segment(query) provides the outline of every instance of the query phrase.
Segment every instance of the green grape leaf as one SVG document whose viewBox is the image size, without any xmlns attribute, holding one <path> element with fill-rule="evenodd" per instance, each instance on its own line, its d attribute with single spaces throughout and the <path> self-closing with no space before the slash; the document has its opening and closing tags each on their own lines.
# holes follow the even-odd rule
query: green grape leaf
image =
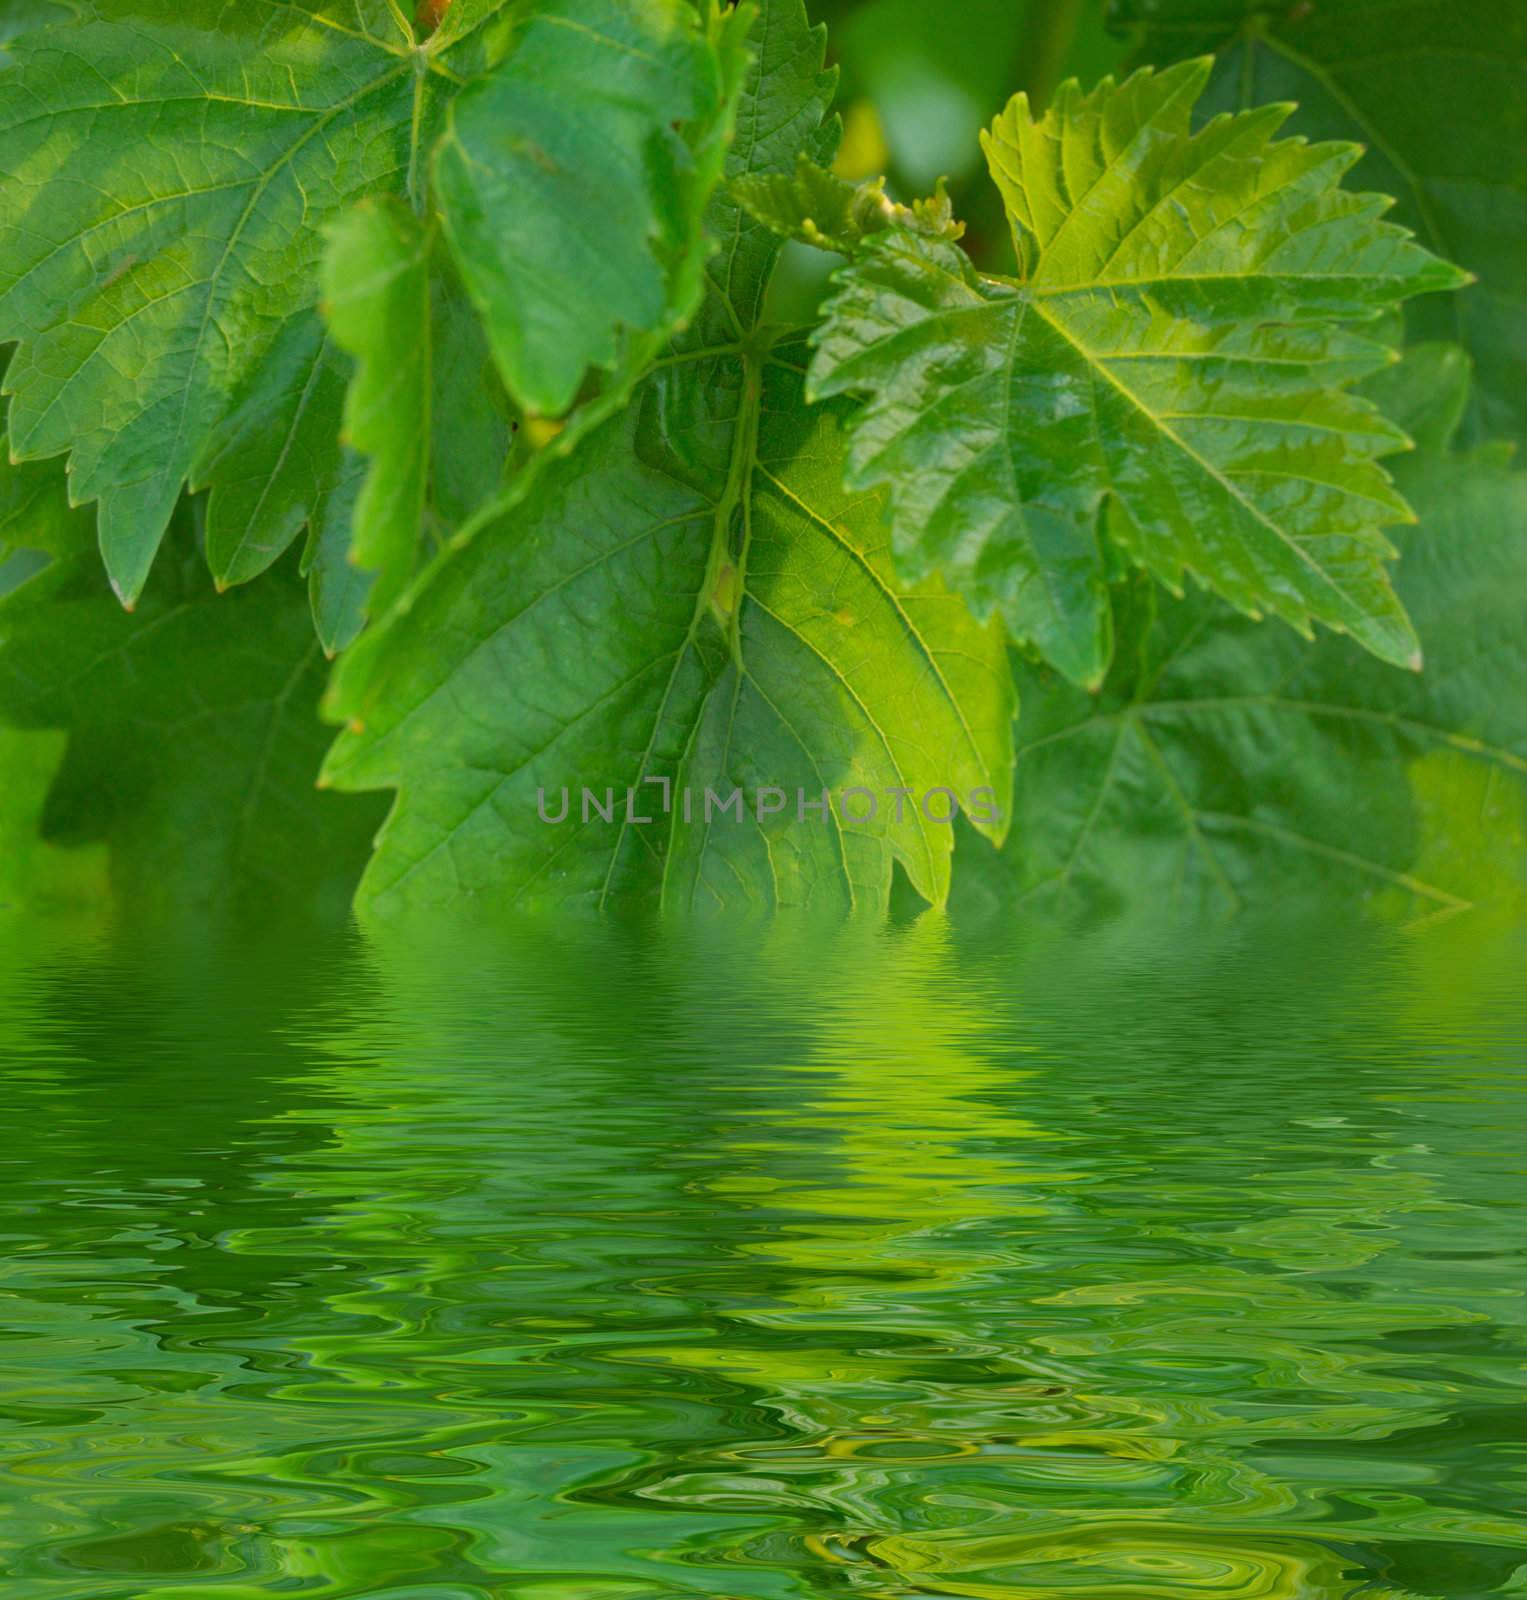
<svg viewBox="0 0 1527 1600">
<path fill-rule="evenodd" d="M 7 780 L 39 789 L 54 765 L 39 832 L 13 844 L 25 857 L 7 869 L 12 883 L 24 876 L 41 895 L 57 892 L 62 865 L 79 878 L 92 846 L 106 845 L 115 904 L 135 918 L 167 917 L 214 908 L 261 913 L 303 905 L 338 913 L 347 902 L 379 818 L 373 803 L 320 794 L 314 786 L 326 733 L 314 714 L 325 670 L 298 575 L 284 567 L 259 584 L 218 597 L 189 526 L 178 528 L 135 615 L 124 613 L 107 586 L 88 538 L 0 601 L 0 716 Z M 30 767 L 14 766 L 18 738 L 30 745 Z M 68 735 L 60 765 L 57 734 Z"/>
<path fill-rule="evenodd" d="M 1277 894 L 1340 892 L 1400 917 L 1427 916 L 1522 892 L 1527 885 L 1527 703 L 1505 689 L 1527 674 L 1527 479 L 1498 447 L 1453 454 L 1437 447 L 1403 459 L 1396 471 L 1421 520 L 1400 535 L 1399 589 L 1429 648 L 1425 674 L 1390 673 L 1342 639 L 1324 637 L 1313 647 L 1247 623 L 1209 595 L 1135 607 L 1115 673 L 1100 697 L 1086 696 L 1037 670 L 1020 673 L 1026 713 L 1019 737 L 1016 817 L 1009 857 L 1017 900 L 1098 908 L 1124 903 L 1222 910 Z M 1465 363 L 1457 349 L 1419 350 L 1376 388 L 1385 403 L 1397 398 L 1419 436 L 1440 437 L 1460 411 Z"/>
<path fill-rule="evenodd" d="M 0 78 L 0 133 L 8 154 L 0 184 L 0 337 L 20 341 L 7 376 L 12 448 L 27 458 L 70 452 L 73 497 L 98 503 L 100 545 L 113 586 L 126 604 L 137 601 L 184 481 L 214 488 L 212 554 L 226 558 L 225 582 L 247 573 L 251 551 L 273 560 L 337 476 L 338 390 L 322 363 L 323 340 L 314 316 L 323 224 L 365 193 L 419 193 L 423 154 L 464 74 L 483 66 L 478 37 L 416 44 L 399 8 L 271 3 L 231 7 L 208 0 L 80 0 L 73 19 L 14 40 L 11 67 Z M 219 429 L 242 407 L 242 427 Z"/>
<path fill-rule="evenodd" d="M 444 162 L 445 209 L 474 289 L 495 264 L 523 271 L 512 303 L 493 295 L 490 335 L 500 355 L 516 344 L 556 375 L 553 394 L 538 371 L 521 397 L 565 405 L 588 363 L 610 358 L 618 329 L 649 328 L 662 338 L 699 292 L 699 244 L 690 227 L 719 171 L 748 14 L 728 12 L 705 32 L 684 0 L 541 0 L 509 21 L 507 2 L 472 4 L 421 40 L 399 6 L 261 4 L 232 8 L 202 0 L 82 0 L 73 18 L 17 37 L 0 84 L 0 130 L 8 155 L 0 186 L 0 338 L 20 341 L 7 375 L 12 449 L 26 459 L 68 453 L 75 501 L 97 501 L 101 551 L 118 596 L 135 604 L 182 486 L 211 489 L 206 553 L 221 584 L 241 583 L 273 562 L 307 523 L 319 628 L 330 648 L 354 631 L 360 586 L 336 573 L 337 524 L 357 493 L 356 465 L 339 446 L 343 370 L 315 314 L 325 227 L 366 195 L 424 200 L 429 155 L 459 94 L 465 105 L 447 147 L 488 164 L 479 171 Z M 597 310 L 571 294 L 591 282 L 571 255 L 553 273 L 546 250 L 571 246 L 576 235 L 622 283 Z M 508 186 L 533 174 L 491 165 L 507 151 L 491 141 L 517 117 L 514 147 L 538 177 L 501 213 Z M 558 89 L 586 96 L 573 119 Z M 604 108 L 592 129 L 580 118 L 592 104 Z M 661 64 L 648 69 L 646 46 L 660 47 Z"/>
<path fill-rule="evenodd" d="M 436 362 L 436 407 L 434 506 L 447 520 L 441 537 L 453 548 L 469 545 L 481 529 L 507 517 L 530 495 L 546 466 L 573 454 L 584 438 L 626 406 L 637 383 L 705 302 L 705 266 L 718 236 L 706 223 L 710 200 L 724 173 L 738 101 L 751 56 L 745 44 L 756 10 L 744 6 L 707 11 L 706 33 L 714 72 L 702 97 L 705 110 L 693 123 L 648 128 L 652 221 L 661 234 L 633 253 L 623 263 L 603 246 L 607 266 L 647 282 L 658 269 L 663 309 L 648 328 L 606 325 L 580 313 L 576 335 L 563 314 L 576 296 L 514 225 L 532 192 L 548 208 L 547 231 L 554 236 L 577 213 L 589 238 L 603 225 L 590 218 L 599 184 L 572 180 L 562 168 L 545 164 L 540 146 L 500 136 L 539 101 L 536 73 L 511 79 L 509 98 L 493 114 L 467 118 L 485 144 L 482 163 L 468 158 L 461 143 L 441 147 L 444 221 L 465 292 L 436 276 L 435 317 L 446 362 Z M 467 482 L 480 475 L 480 458 L 472 455 L 486 411 L 469 376 L 475 363 L 453 347 L 452 329 L 489 346 L 500 373 L 530 409 L 524 444 L 498 488 L 452 508 Z M 591 103 L 602 104 L 598 122 L 628 142 L 635 137 L 630 84 L 620 87 L 621 73 L 633 65 L 624 41 L 631 28 L 658 28 L 674 50 L 669 1 L 615 14 L 605 0 L 592 0 L 587 16 L 610 26 L 603 34 L 579 21 L 574 33 L 594 54 L 579 70 L 611 75 L 603 91 L 584 81 Z M 568 355 L 582 338 L 590 359 L 611 366 L 596 386 L 583 386 L 579 401 L 565 417 L 551 422 L 535 414 L 549 396 L 528 387 L 527 357 L 572 383 Z M 635 64 L 635 82 L 654 94 L 662 85 L 661 60 Z M 581 116 L 559 128 L 554 144 L 579 145 L 588 130 Z M 585 7 L 552 8 L 541 32 L 571 25 Z M 483 320 L 463 315 L 468 294 Z M 517 167 L 529 149 L 535 174 Z M 543 52 L 532 48 L 527 63 L 533 68 Z M 455 426 L 464 406 L 472 423 Z M 536 301 L 537 280 L 551 297 Z M 629 185 L 620 203 L 629 210 Z"/>
<path fill-rule="evenodd" d="M 925 800 L 931 790 L 947 787 L 974 809 L 1002 810 L 1011 762 L 1006 722 L 1012 709 L 1000 632 L 980 625 L 936 581 L 899 593 L 893 583 L 875 502 L 845 495 L 836 418 L 804 409 L 799 374 L 770 361 L 761 377 L 731 357 L 666 368 L 673 391 L 703 384 L 706 393 L 661 396 L 688 427 L 726 420 L 732 458 L 711 476 L 656 427 L 657 389 L 550 470 L 515 518 L 485 530 L 388 626 L 382 662 L 346 656 L 340 665 L 333 706 L 353 721 L 327 761 L 326 779 L 343 788 L 401 790 L 361 889 L 362 908 L 394 912 L 476 895 L 502 907 L 657 896 L 667 905 L 885 905 L 896 859 L 925 899 L 946 897 L 953 836 L 947 799 Z M 741 790 L 743 817 L 705 805 L 707 790 L 724 802 Z M 613 821 L 585 808 L 583 789 L 618 807 Z M 832 816 L 803 812 L 825 789 L 835 797 Z M 354 659 L 369 663 L 364 691 L 353 690 Z"/>
<path fill-rule="evenodd" d="M 1142 57 L 1160 64 L 1211 49 L 1221 52 L 1204 107 L 1215 112 L 1273 100 L 1298 102 L 1289 128 L 1313 139 L 1358 140 L 1367 151 L 1354 176 L 1364 185 L 1397 197 L 1396 217 L 1434 251 L 1477 274 L 1480 282 L 1455 296 L 1419 302 L 1411 312 L 1417 336 L 1461 342 L 1477 366 L 1469 433 L 1475 442 L 1503 436 L 1527 443 L 1527 278 L 1522 265 L 1522 235 L 1527 226 L 1527 13 L 1517 0 L 1405 0 L 1319 0 L 1114 0 L 1114 18 L 1139 36 Z"/>
<path fill-rule="evenodd" d="M 368 458 L 369 469 L 354 505 L 349 558 L 356 566 L 379 574 L 368 604 L 385 612 L 406 586 L 413 569 L 428 496 L 433 387 L 432 342 L 431 232 L 403 204 L 391 200 L 368 200 L 343 215 L 332 227 L 323 272 L 326 317 L 334 340 L 358 362 L 344 404 L 345 443 Z"/>
<path fill-rule="evenodd" d="M 306 525 L 313 552 L 325 552 L 309 575 L 313 613 L 321 641 L 331 651 L 341 646 L 359 624 L 365 583 L 354 571 L 332 575 L 330 555 L 344 561 L 360 463 L 340 445 L 339 432 L 349 362 L 326 335 L 315 310 L 290 319 L 237 403 L 212 427 L 188 477 L 192 490 L 210 489 L 206 506 L 206 556 L 220 588 L 249 582 L 279 558 Z"/>
<path fill-rule="evenodd" d="M 378 916 L 474 897 L 492 907 L 654 899 L 666 905 L 886 905 L 896 861 L 929 901 L 948 894 L 952 842 L 943 787 L 988 815 L 979 824 L 992 840 L 1002 837 L 1011 763 L 1011 686 L 999 629 L 980 625 L 935 579 L 904 593 L 894 586 L 875 499 L 842 490 L 843 445 L 835 408 L 805 409 L 794 347 L 762 354 L 754 332 L 777 243 L 722 193 L 712 206 L 711 233 L 725 241 L 699 321 L 637 393 L 637 403 L 550 464 L 514 514 L 486 525 L 469 545 L 444 552 L 406 603 L 340 661 L 328 704 L 347 723 L 326 764 L 325 780 L 345 789 L 397 788 L 398 797 L 361 888 L 360 906 Z M 788 171 L 821 122 L 830 85 L 800 0 L 767 0 L 729 162 L 729 177 Z M 826 791 L 834 797 L 828 812 L 802 810 Z"/>
<path fill-rule="evenodd" d="M 748 40 L 751 57 L 735 120 L 734 142 L 724 158 L 724 185 L 715 191 L 707 215 L 707 232 L 720 247 L 704 264 L 705 296 L 691 325 L 676 341 L 684 349 L 718 346 L 739 339 L 762 321 L 767 290 L 782 244 L 775 232 L 748 214 L 731 190 L 755 178 L 791 173 L 802 153 L 820 163 L 831 163 L 841 137 L 839 122 L 828 114 L 836 89 L 837 71 L 825 68 L 826 29 L 806 25 L 799 0 L 773 0 L 762 6 Z"/>
<path fill-rule="evenodd" d="M 931 232 L 956 240 L 963 236 L 964 227 L 954 220 L 947 193 L 942 182 L 933 197 L 907 206 L 888 199 L 883 178 L 851 184 L 802 154 L 792 175 L 758 174 L 734 183 L 732 192 L 748 214 L 779 235 L 817 247 L 849 255 L 870 236 L 896 224 Z"/>
<path fill-rule="evenodd" d="M 727 13 L 718 53 L 695 29 L 693 8 L 683 0 L 547 0 L 527 19 L 508 61 L 458 98 L 433 164 L 444 224 L 467 288 L 483 317 L 501 374 L 511 395 L 530 412 L 558 417 L 570 407 L 589 368 L 617 365 L 621 330 L 668 333 L 693 310 L 698 274 L 680 272 L 676 291 L 669 265 L 685 260 L 716 177 L 736 100 L 725 57 L 737 54 L 750 13 Z M 710 154 L 700 160 L 677 130 L 686 126 Z"/>
<path fill-rule="evenodd" d="M 361 360 L 344 405 L 346 444 L 333 456 L 339 471 L 312 521 L 304 561 L 319 638 L 330 656 L 350 645 L 371 612 L 385 611 L 404 590 L 423 548 L 459 527 L 502 490 L 515 426 L 480 323 L 438 247 L 431 254 L 426 230 L 395 200 L 367 200 L 333 224 L 326 274 L 331 302 L 331 347 Z M 207 513 L 210 548 L 217 497 L 214 493 Z"/>
<path fill-rule="evenodd" d="M 838 278 L 811 364 L 814 395 L 870 395 L 852 427 L 851 484 L 890 487 L 898 567 L 910 580 L 936 568 L 985 616 L 994 609 L 1075 683 L 1096 686 L 1111 658 L 1111 628 L 1098 521 L 1105 496 L 1126 508 L 1130 558 L 1174 590 L 1189 571 L 1249 615 L 1274 614 L 1308 635 L 1314 621 L 1348 633 L 1387 662 L 1418 665 L 1416 638 L 1388 581 L 1383 526 L 1409 516 L 1378 459 L 1404 445 L 1403 435 L 1345 387 L 1390 359 L 1383 347 L 1342 328 L 1420 292 L 1456 285 L 1461 276 L 1380 218 L 1388 203 L 1338 186 L 1357 149 L 1273 139 L 1287 106 L 1219 118 L 1194 135 L 1189 120 L 1210 65 L 1197 61 L 1084 94 L 1071 82 L 1041 119 L 1017 96 L 986 139 L 987 157 L 1012 222 L 1020 279 L 984 277 L 951 240 L 897 228 L 873 237 Z"/>
</svg>

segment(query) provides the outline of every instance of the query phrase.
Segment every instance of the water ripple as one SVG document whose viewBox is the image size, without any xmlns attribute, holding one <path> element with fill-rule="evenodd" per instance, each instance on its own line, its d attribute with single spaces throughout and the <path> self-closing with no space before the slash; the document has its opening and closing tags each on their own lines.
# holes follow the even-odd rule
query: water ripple
<svg viewBox="0 0 1527 1600">
<path fill-rule="evenodd" d="M 1 1156 L 0 1533 L 10 1600 L 225 1600 L 286 1594 L 402 1600 L 815 1600 L 832 1595 L 1422 1600 L 1527 1593 L 1523 1414 L 1527 1216 L 1520 1151 L 1527 1086 L 1521 937 L 1456 928 L 1393 944 L 1321 928 L 1004 933 L 929 917 L 884 931 L 780 926 L 735 936 L 526 929 L 495 944 L 321 942 L 163 949 L 11 936 L 0 978 L 0 1080 L 18 1137 Z"/>
</svg>

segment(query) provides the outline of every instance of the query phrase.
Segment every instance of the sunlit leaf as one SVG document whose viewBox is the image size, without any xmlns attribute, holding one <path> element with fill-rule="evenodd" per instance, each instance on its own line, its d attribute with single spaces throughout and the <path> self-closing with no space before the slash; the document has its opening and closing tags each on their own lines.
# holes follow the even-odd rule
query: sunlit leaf
<svg viewBox="0 0 1527 1600">
<path fill-rule="evenodd" d="M 1346 386 L 1387 361 L 1385 350 L 1342 326 L 1461 276 L 1381 218 L 1387 202 L 1339 187 L 1358 150 L 1273 140 L 1286 106 L 1217 119 L 1194 135 L 1189 120 L 1209 67 L 1196 62 L 1083 94 L 1071 83 L 1037 120 L 1020 95 L 993 127 L 986 153 L 1010 215 L 1021 270 L 1018 281 L 981 275 L 953 241 L 896 227 L 872 238 L 838 280 L 811 369 L 814 393 L 869 395 L 853 427 L 851 483 L 890 489 L 898 564 L 909 579 L 939 569 L 984 614 L 993 609 L 1076 683 L 1098 683 L 1110 659 L 1111 631 L 1097 523 L 1105 497 L 1125 508 L 1129 557 L 1174 589 L 1192 572 L 1249 615 L 1274 614 L 1307 634 L 1313 621 L 1347 632 L 1386 661 L 1415 665 L 1416 639 L 1388 582 L 1383 526 L 1409 515 L 1377 461 L 1404 438 Z"/>
<path fill-rule="evenodd" d="M 890 201 L 882 178 L 851 184 L 802 154 L 792 174 L 758 174 L 734 183 L 733 193 L 752 217 L 778 234 L 818 247 L 849 254 L 874 234 L 896 224 L 959 239 L 964 228 L 954 220 L 948 198 L 941 184 L 933 200 L 915 202 L 909 206 Z"/>
<path fill-rule="evenodd" d="M 348 558 L 358 567 L 379 574 L 369 603 L 384 611 L 401 592 L 411 574 L 425 517 L 433 402 L 432 317 L 430 271 L 431 233 L 411 212 L 397 202 L 368 201 L 343 216 L 334 226 L 324 267 L 325 313 L 334 340 L 358 362 L 344 407 L 345 443 L 368 458 L 369 469 L 354 506 Z"/>
<path fill-rule="evenodd" d="M 400 791 L 360 895 L 374 913 L 477 897 L 494 907 L 655 898 L 667 905 L 885 905 L 895 861 L 930 901 L 948 893 L 952 828 L 927 816 L 927 790 L 992 791 L 988 835 L 1001 836 L 1012 700 L 1000 633 L 979 625 L 934 581 L 904 595 L 895 589 L 875 501 L 843 492 L 841 441 L 834 413 L 803 406 L 797 346 L 763 354 L 705 344 L 711 328 L 751 335 L 777 245 L 719 199 L 711 230 L 731 245 L 711 264 L 712 300 L 693 331 L 638 394 L 636 405 L 551 466 L 519 509 L 441 559 L 401 612 L 342 660 L 330 706 L 350 723 L 327 763 L 326 779 L 340 787 Z M 825 107 L 819 36 L 807 31 L 799 0 L 772 0 L 759 23 L 764 60 L 752 70 L 730 176 L 787 170 Z M 747 817 L 706 813 L 706 790 L 723 799 L 741 790 Z M 855 787 L 880 793 L 873 819 L 863 799 L 841 806 L 841 791 Z M 800 794 L 814 801 L 833 790 L 833 813 L 801 814 Z M 613 821 L 582 804 L 583 788 L 618 807 Z"/>
<path fill-rule="evenodd" d="M 1455 296 L 1421 302 L 1413 310 L 1414 325 L 1425 337 L 1453 339 L 1467 347 L 1479 373 L 1471 419 L 1472 442 L 1503 436 L 1527 443 L 1527 275 L 1523 269 L 1523 232 L 1527 225 L 1527 11 L 1515 0 L 1405 0 L 1319 0 L 1114 0 L 1115 20 L 1141 40 L 1144 57 L 1161 63 L 1206 50 L 1221 52 L 1203 110 L 1218 111 L 1273 101 L 1296 102 L 1289 129 L 1314 139 L 1356 140 L 1366 152 L 1353 177 L 1397 199 L 1396 214 L 1431 249 L 1477 274 L 1481 282 Z"/>
</svg>

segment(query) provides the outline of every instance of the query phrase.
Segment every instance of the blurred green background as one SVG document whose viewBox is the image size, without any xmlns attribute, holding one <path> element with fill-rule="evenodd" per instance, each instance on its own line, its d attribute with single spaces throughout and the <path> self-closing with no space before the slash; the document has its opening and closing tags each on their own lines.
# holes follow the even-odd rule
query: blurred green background
<svg viewBox="0 0 1527 1600">
<path fill-rule="evenodd" d="M 1062 78 L 1075 75 L 1088 85 L 1123 64 L 1131 44 L 1105 28 L 1106 0 L 807 0 L 814 19 L 827 25 L 829 58 L 840 72 L 838 107 L 846 130 L 837 170 L 852 180 L 886 174 L 893 197 L 904 200 L 928 194 L 941 177 L 948 179 L 957 214 L 968 224 L 967 244 L 981 265 L 1006 270 L 1012 255 L 997 193 L 984 176 L 978 135 L 1014 93 L 1025 90 L 1036 103 L 1046 102 Z M 835 259 L 803 247 L 791 247 L 776 286 L 775 313 L 782 321 L 808 320 Z"/>
</svg>

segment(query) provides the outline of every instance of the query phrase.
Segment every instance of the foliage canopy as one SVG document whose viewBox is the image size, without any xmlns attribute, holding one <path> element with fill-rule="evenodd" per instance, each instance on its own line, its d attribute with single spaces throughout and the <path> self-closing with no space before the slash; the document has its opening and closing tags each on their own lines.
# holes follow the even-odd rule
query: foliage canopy
<svg viewBox="0 0 1527 1600">
<path fill-rule="evenodd" d="M 834 174 L 833 78 L 801 0 L 454 0 L 431 30 L 393 4 L 82 0 L 28 21 L 0 65 L 0 340 L 8 341 L 7 465 L 0 467 L 0 814 L 16 897 L 89 896 L 103 873 L 123 908 L 358 898 L 373 917 L 456 905 L 885 908 L 898 870 L 920 898 L 942 904 L 959 878 L 1004 901 L 1108 904 L 1140 894 L 1232 906 L 1312 868 L 1409 917 L 1478 902 L 1522 883 L 1527 728 L 1498 685 L 1525 665 L 1523 481 L 1488 430 L 1512 431 L 1513 311 L 1499 251 L 1474 205 L 1446 211 L 1422 153 L 1385 142 L 1406 227 L 1348 177 L 1375 164 L 1330 113 L 1231 94 L 1226 62 L 1269 52 L 1319 85 L 1348 74 L 1384 18 L 1352 0 L 1336 33 L 1295 49 L 1293 13 L 1154 0 L 1123 8 L 1150 64 L 1035 107 L 1018 94 L 984 139 L 1014 258 L 976 259 L 945 193 L 904 204 Z M 843 256 L 820 315 L 805 327 L 771 321 L 769 283 L 787 237 Z M 1520 71 L 1519 29 L 1509 28 L 1487 74 Z M 1405 301 L 1420 333 L 1444 332 L 1397 357 Z"/>
</svg>

